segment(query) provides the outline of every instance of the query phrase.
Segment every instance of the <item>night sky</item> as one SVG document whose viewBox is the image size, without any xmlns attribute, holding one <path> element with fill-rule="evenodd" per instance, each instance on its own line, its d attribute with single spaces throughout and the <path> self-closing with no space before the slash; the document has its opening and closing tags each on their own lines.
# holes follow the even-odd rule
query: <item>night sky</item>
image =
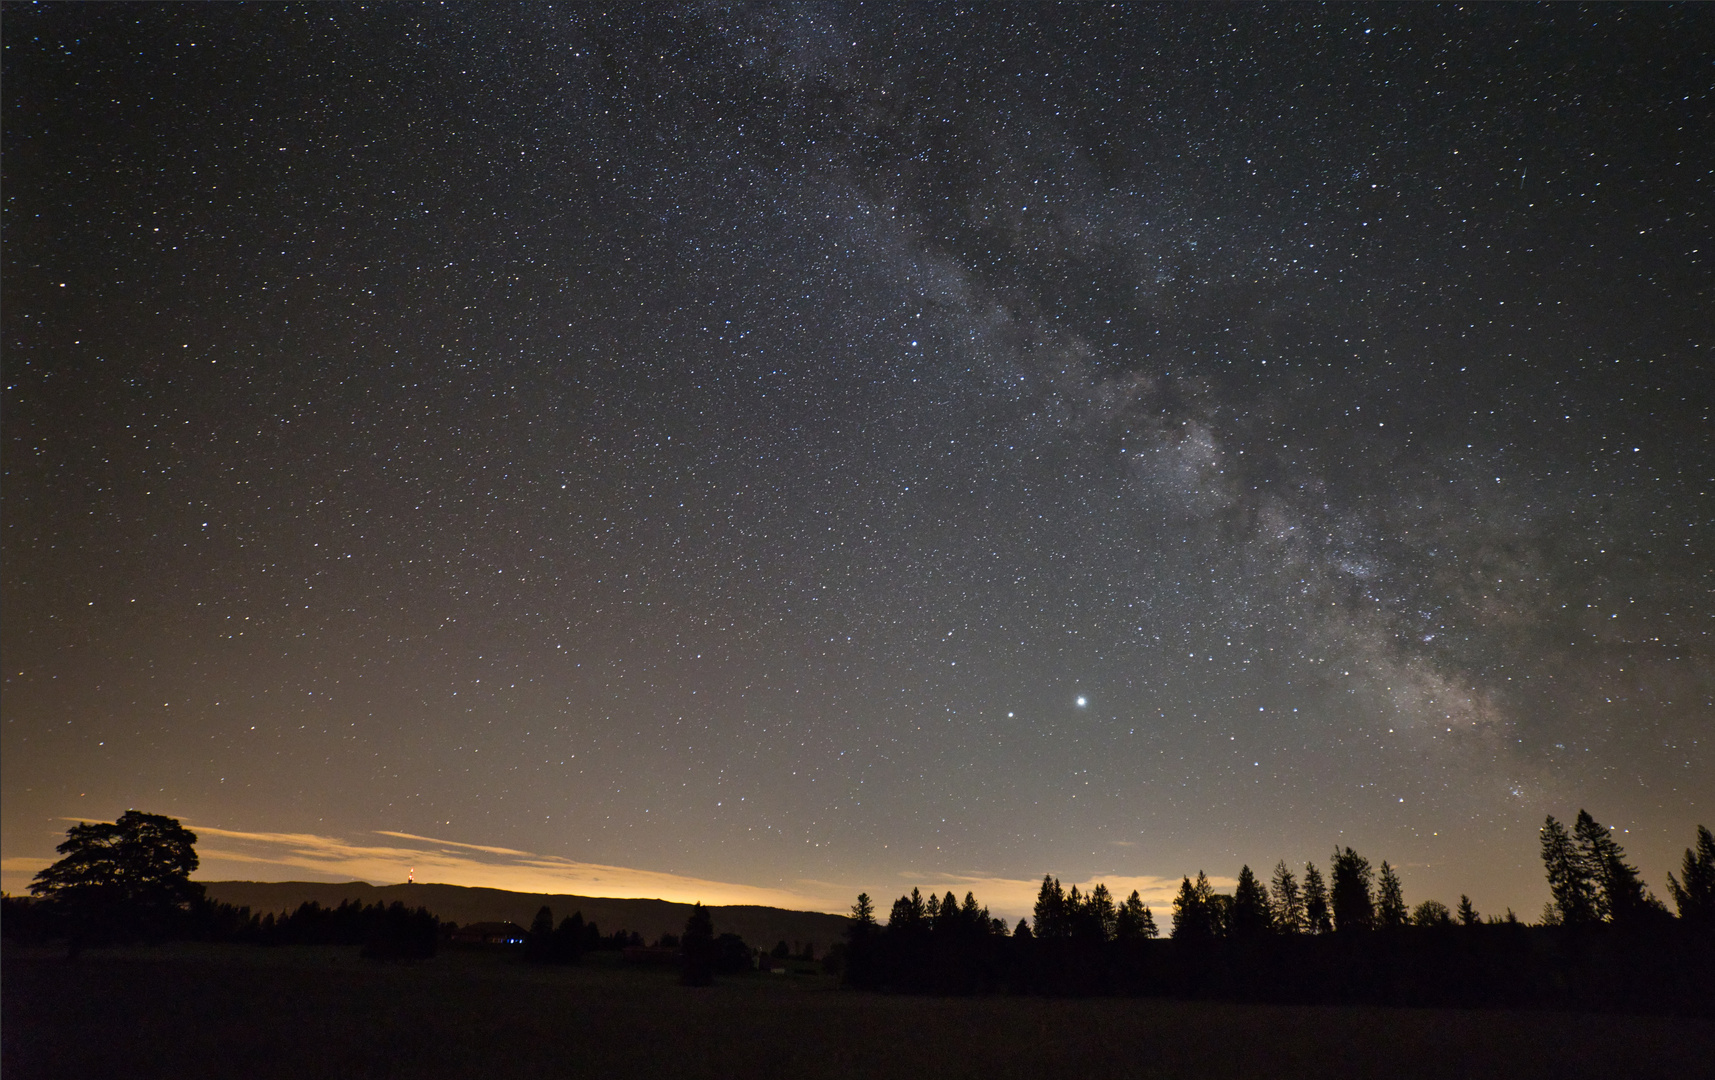
<svg viewBox="0 0 1715 1080">
<path fill-rule="evenodd" d="M 9 6 L 4 7 L 3 834 L 7 889 L 19 892 L 74 819 L 110 820 L 128 807 L 175 815 L 203 834 L 204 877 L 435 879 L 693 899 L 745 895 L 829 908 L 940 883 L 1021 915 L 1037 880 L 1133 882 L 1158 899 L 1184 875 L 1325 861 L 1336 843 L 1399 867 L 1408 897 L 1540 913 L 1539 823 L 1586 808 L 1616 834 L 1657 895 L 1700 821 L 1715 825 L 1715 67 L 1715 12 L 1706 7 L 501 6 Z"/>
</svg>

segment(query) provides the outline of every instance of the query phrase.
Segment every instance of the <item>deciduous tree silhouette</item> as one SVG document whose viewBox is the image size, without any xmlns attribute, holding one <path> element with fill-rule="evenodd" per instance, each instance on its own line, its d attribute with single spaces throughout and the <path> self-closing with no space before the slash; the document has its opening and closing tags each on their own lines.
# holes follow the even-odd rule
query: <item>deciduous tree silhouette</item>
<svg viewBox="0 0 1715 1080">
<path fill-rule="evenodd" d="M 199 864 L 194 848 L 197 837 L 173 818 L 128 809 L 115 823 L 78 823 L 56 849 L 64 858 L 36 874 L 29 891 L 62 913 L 69 928 L 74 952 L 86 941 L 128 938 L 137 935 L 159 936 L 170 934 L 193 904 L 203 897 L 203 887 L 188 880 Z"/>
<path fill-rule="evenodd" d="M 1420 903 L 1413 909 L 1410 920 L 1412 925 L 1419 927 L 1444 927 L 1452 925 L 1452 915 L 1444 903 L 1431 899 Z"/>
</svg>

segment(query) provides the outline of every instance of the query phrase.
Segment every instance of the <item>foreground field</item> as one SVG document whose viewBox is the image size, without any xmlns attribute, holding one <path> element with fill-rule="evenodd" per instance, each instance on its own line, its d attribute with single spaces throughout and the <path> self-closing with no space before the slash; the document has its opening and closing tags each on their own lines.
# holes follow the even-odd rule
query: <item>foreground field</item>
<svg viewBox="0 0 1715 1080">
<path fill-rule="evenodd" d="M 930 999 L 839 992 L 817 979 L 750 975 L 701 990 L 679 987 L 669 973 L 604 966 L 540 969 L 488 951 L 451 952 L 419 965 L 389 967 L 359 960 L 354 950 L 179 946 L 94 951 L 71 963 L 59 952 L 7 949 L 3 972 L 3 1070 L 8 1080 L 42 1077 L 508 1077 L 961 1077 L 1176 1077 L 1189 1074 L 1344 1077 L 1607 1077 L 1631 1075 L 1708 1075 L 1715 1052 L 1715 1022 L 1541 1013 L 1262 1006 L 1158 1000 Z"/>
</svg>

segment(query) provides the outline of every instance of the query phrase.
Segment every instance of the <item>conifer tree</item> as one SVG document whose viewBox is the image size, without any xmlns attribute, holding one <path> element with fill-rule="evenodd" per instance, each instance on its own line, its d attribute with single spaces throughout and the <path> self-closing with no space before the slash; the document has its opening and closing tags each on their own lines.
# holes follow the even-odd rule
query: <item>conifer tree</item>
<svg viewBox="0 0 1715 1080">
<path fill-rule="evenodd" d="M 1325 934 L 1333 931 L 1329 900 L 1323 877 L 1313 863 L 1307 862 L 1304 875 L 1303 890 L 1305 910 L 1305 923 L 1307 932 L 1313 934 Z"/>
<path fill-rule="evenodd" d="M 1581 856 L 1595 883 L 1597 917 L 1610 922 L 1629 923 L 1648 913 L 1653 905 L 1636 868 L 1626 862 L 1623 850 L 1614 839 L 1610 830 L 1596 822 L 1587 811 L 1580 809 L 1574 827 L 1574 833 Z"/>
<path fill-rule="evenodd" d="M 1294 874 L 1282 859 L 1275 868 L 1270 893 L 1270 907 L 1274 926 L 1278 932 L 1292 934 L 1304 932 L 1305 926 L 1304 900 Z"/>
<path fill-rule="evenodd" d="M 1248 866 L 1244 865 L 1241 869 L 1231 904 L 1229 933 L 1236 938 L 1254 938 L 1262 936 L 1272 930 L 1272 922 L 1266 893 Z"/>
<path fill-rule="evenodd" d="M 690 986 L 707 986 L 713 981 L 715 935 L 711 914 L 699 901 L 694 905 L 681 938 L 681 946 L 683 962 L 683 981 Z"/>
<path fill-rule="evenodd" d="M 1330 896 L 1335 928 L 1339 932 L 1373 930 L 1376 921 L 1373 888 L 1373 874 L 1368 860 L 1349 847 L 1336 849 L 1331 864 Z"/>
<path fill-rule="evenodd" d="M 1574 926 L 1592 923 L 1598 918 L 1593 876 L 1580 850 L 1563 825 L 1549 815 L 1541 831 L 1541 852 L 1552 897 L 1549 909 L 1545 909 L 1545 922 Z"/>
<path fill-rule="evenodd" d="M 1668 887 L 1677 907 L 1680 918 L 1706 928 L 1715 929 L 1715 836 L 1707 827 L 1699 825 L 1695 850 L 1686 848 L 1682 862 L 1680 878 L 1675 878 L 1671 870 L 1668 875 Z"/>
<path fill-rule="evenodd" d="M 961 928 L 968 932 L 987 932 L 989 924 L 989 915 L 987 909 L 979 906 L 972 892 L 968 891 L 959 911 Z"/>
<path fill-rule="evenodd" d="M 1462 893 L 1457 910 L 1457 916 L 1459 923 L 1463 926 L 1474 926 L 1479 924 L 1479 916 L 1468 896 Z"/>
<path fill-rule="evenodd" d="M 1033 929 L 1035 937 L 1042 939 L 1065 937 L 1068 930 L 1066 916 L 1067 898 L 1058 880 L 1045 874 L 1033 912 Z"/>
<path fill-rule="evenodd" d="M 887 929 L 898 933 L 913 932 L 924 928 L 928 920 L 927 907 L 918 889 L 914 888 L 910 895 L 900 897 L 892 904 Z"/>
<path fill-rule="evenodd" d="M 1182 879 L 1182 885 L 1173 903 L 1173 911 L 1171 936 L 1177 940 L 1201 940 L 1210 937 L 1207 915 L 1204 903 L 1188 876 Z"/>
<path fill-rule="evenodd" d="M 1381 865 L 1377 891 L 1376 915 L 1379 926 L 1385 929 L 1396 929 L 1407 925 L 1408 910 L 1403 895 L 1402 883 L 1388 862 L 1384 860 Z M 1441 911 L 1446 912 L 1443 905 Z"/>
<path fill-rule="evenodd" d="M 1090 936 L 1105 941 L 1114 939 L 1116 930 L 1117 912 L 1110 893 L 1104 883 L 1098 883 L 1089 895 L 1085 905 L 1086 920 L 1089 925 Z"/>
<path fill-rule="evenodd" d="M 851 927 L 859 927 L 864 928 L 866 932 L 873 930 L 876 925 L 873 902 L 866 892 L 860 892 L 855 903 L 851 909 Z"/>
<path fill-rule="evenodd" d="M 553 958 L 553 945 L 555 925 L 551 909 L 544 905 L 537 912 L 527 933 L 524 954 L 525 959 L 532 962 L 547 962 Z"/>
<path fill-rule="evenodd" d="M 1117 908 L 1115 920 L 1115 937 L 1120 940 L 1133 940 L 1156 937 L 1157 930 L 1151 913 L 1148 908 L 1142 901 L 1138 890 L 1133 890 L 1129 897 Z"/>
</svg>

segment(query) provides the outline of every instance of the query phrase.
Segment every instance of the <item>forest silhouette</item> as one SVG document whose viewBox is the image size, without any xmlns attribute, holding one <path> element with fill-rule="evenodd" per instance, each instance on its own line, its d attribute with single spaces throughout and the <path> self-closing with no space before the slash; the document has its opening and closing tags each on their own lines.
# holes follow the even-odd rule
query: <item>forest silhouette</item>
<svg viewBox="0 0 1715 1080">
<path fill-rule="evenodd" d="M 845 939 L 823 953 L 820 967 L 847 989 L 924 994 L 1145 995 L 1263 1002 L 1471 1007 L 1534 1007 L 1715 1016 L 1715 836 L 1702 825 L 1667 887 L 1675 912 L 1655 897 L 1610 831 L 1581 809 L 1570 829 L 1549 816 L 1540 833 L 1540 852 L 1552 899 L 1534 924 L 1511 912 L 1483 917 L 1465 895 L 1453 909 L 1433 898 L 1408 907 L 1403 880 L 1387 860 L 1376 867 L 1350 846 L 1334 849 L 1324 874 L 1313 862 L 1296 871 L 1282 860 L 1265 883 L 1244 865 L 1231 893 L 1217 892 L 1203 870 L 1181 880 L 1163 936 L 1154 913 L 1135 890 L 1122 901 L 1098 883 L 1085 892 L 1045 875 L 1030 918 L 1010 927 L 974 897 L 912 892 L 895 899 L 884 923 L 867 892 L 852 906 Z M 64 941 L 73 957 L 87 945 L 182 939 L 262 945 L 351 945 L 373 960 L 425 960 L 460 929 L 420 907 L 346 902 L 331 908 L 310 901 L 278 915 L 211 901 L 188 875 L 196 869 L 195 836 L 171 818 L 131 811 L 112 824 L 75 825 L 58 851 L 65 857 L 36 876 L 31 899 L 7 897 L 0 927 L 12 941 Z M 713 925 L 709 910 L 698 903 L 681 935 L 665 934 L 652 945 L 625 928 L 605 934 L 578 912 L 557 921 L 545 905 L 527 930 L 500 937 L 520 942 L 522 961 L 574 965 L 594 951 L 622 952 L 627 960 L 678 965 L 683 982 L 696 987 L 790 954 L 784 941 L 767 954 Z M 814 961 L 814 947 L 801 943 L 797 960 Z"/>
</svg>

